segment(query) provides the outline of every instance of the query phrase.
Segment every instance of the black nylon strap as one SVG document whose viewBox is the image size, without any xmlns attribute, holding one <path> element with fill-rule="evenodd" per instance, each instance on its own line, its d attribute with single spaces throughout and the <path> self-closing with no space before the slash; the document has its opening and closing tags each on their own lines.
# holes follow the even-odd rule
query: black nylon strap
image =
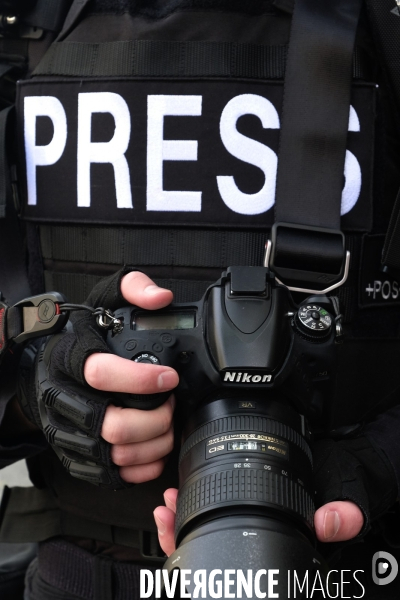
<svg viewBox="0 0 400 600">
<path fill-rule="evenodd" d="M 382 256 L 382 264 L 385 272 L 400 271 L 400 192 L 399 190 L 395 203 L 390 220 L 389 226 L 385 240 Z"/>
<path fill-rule="evenodd" d="M 362 0 L 340 0 L 325 2 L 318 0 L 297 0 L 294 11 L 286 72 L 275 211 L 277 221 L 311 226 L 340 229 L 340 210 L 350 102 L 351 65 L 355 35 Z"/>
<path fill-rule="evenodd" d="M 57 226 L 41 225 L 40 230 L 41 247 L 43 259 L 122 265 L 131 264 L 147 266 L 154 265 L 166 265 L 196 267 L 219 267 L 224 268 L 228 265 L 261 265 L 266 237 L 265 233 L 259 232 L 222 230 L 218 231 L 157 228 L 88 227 L 78 226 Z"/>
<path fill-rule="evenodd" d="M 18 487 L 9 488 L 5 487 L 0 514 L 0 537 L 1 543 L 23 543 L 27 541 L 39 542 L 60 536 L 71 536 L 90 539 L 137 549 L 150 561 L 160 562 L 161 550 L 157 543 L 157 534 L 154 532 L 130 529 L 126 527 L 115 526 L 99 521 L 91 520 L 62 510 L 58 507 L 52 494 L 48 489 L 39 489 L 35 487 L 22 488 Z M 90 579 L 93 574 L 93 570 L 89 568 L 87 574 Z M 74 572 L 65 567 L 70 576 Z M 127 588 L 127 592 L 132 593 L 132 589 Z"/>
<path fill-rule="evenodd" d="M 227 77 L 237 76 L 274 79 L 283 77 L 286 52 L 286 46 L 259 46 L 221 42 L 189 42 L 142 40 L 132 40 L 95 44 L 90 44 L 75 42 L 54 43 L 35 71 L 33 75 L 101 76 L 211 76 Z"/>
<path fill-rule="evenodd" d="M 380 56 L 382 68 L 389 77 L 392 91 L 394 95 L 398 110 L 400 110 L 400 9 L 396 4 L 395 0 L 366 0 L 366 3 L 374 35 L 375 33 L 376 46 Z"/>
<path fill-rule="evenodd" d="M 372 27 L 377 43 L 377 48 L 380 54 L 382 67 L 388 76 L 392 92 L 397 108 L 397 123 L 400 123 L 400 8 L 396 6 L 393 0 L 366 0 Z M 383 270 L 387 272 L 400 271 L 400 192 L 399 190 L 392 213 L 382 255 L 382 262 Z"/>
<path fill-rule="evenodd" d="M 58 32 L 61 28 L 71 3 L 71 0 L 38 0 L 33 9 L 23 16 L 24 24 L 46 30 L 47 31 Z"/>
<path fill-rule="evenodd" d="M 283 79 L 285 71 L 287 51 L 287 46 L 261 46 L 221 42 L 211 42 L 193 41 L 187 42 L 143 40 L 131 40 L 93 44 L 77 42 L 57 42 L 53 44 L 35 71 L 33 75 L 88 76 L 98 76 L 207 77 L 241 77 L 257 79 Z M 368 79 L 368 62 L 364 52 L 359 48 L 354 56 L 353 67 L 353 77 L 359 79 Z"/>
<path fill-rule="evenodd" d="M 200 299 L 207 287 L 219 277 L 221 272 L 228 265 L 262 265 L 266 235 L 260 232 L 223 230 L 219 231 L 152 228 L 132 228 L 110 227 L 105 229 L 98 227 L 66 226 L 55 226 L 41 225 L 40 229 L 41 247 L 45 265 L 45 286 L 47 290 L 54 289 L 62 291 L 70 301 L 78 302 L 86 298 L 96 283 L 106 274 L 111 274 L 124 264 L 136 267 L 146 272 L 161 286 L 173 290 L 176 302 L 191 301 Z M 160 268 L 165 267 L 168 272 L 163 276 Z M 153 265 L 156 269 L 155 274 L 150 270 Z M 193 273 L 193 269 L 198 269 L 199 274 Z M 186 280 L 188 268 L 191 273 Z M 208 273 L 211 268 L 217 272 Z"/>
<path fill-rule="evenodd" d="M 63 27 L 57 39 L 58 40 L 67 35 L 71 30 L 77 22 L 84 10 L 91 1 L 92 0 L 73 0 L 72 5 L 66 17 L 64 22 Z"/>
<path fill-rule="evenodd" d="M 15 65 L 10 64 L 0 63 L 0 78 L 1 78 L 11 70 L 14 66 Z"/>
<path fill-rule="evenodd" d="M 13 339 L 22 333 L 23 329 L 23 325 L 22 312 L 19 308 L 15 307 L 10 307 L 7 312 L 7 336 L 8 340 Z"/>
<path fill-rule="evenodd" d="M 7 126 L 12 109 L 8 108 L 0 112 L 0 215 L 4 216 L 0 220 L 0 239 L 1 243 L 0 262 L 0 291 L 6 299 L 9 304 L 14 304 L 18 301 L 30 295 L 30 290 L 27 276 L 24 245 L 20 228 L 20 224 L 13 202 L 6 148 Z"/>
<path fill-rule="evenodd" d="M 6 140 L 7 127 L 12 109 L 14 107 L 10 107 L 0 112 L 0 219 L 6 217 L 6 205 L 7 195 L 10 189 L 10 182 L 9 169 L 7 157 Z"/>
<path fill-rule="evenodd" d="M 71 302 L 81 302 L 91 290 L 104 276 L 89 275 L 72 273 L 57 273 L 49 271 L 44 271 L 46 290 L 55 289 L 61 290 L 64 295 L 69 298 Z M 215 281 L 217 277 L 212 280 L 202 280 L 198 281 L 194 280 L 166 279 L 162 279 L 157 277 L 152 277 L 156 284 L 160 286 L 173 291 L 174 295 L 174 301 L 179 302 L 188 302 L 200 300 L 206 289 Z"/>
</svg>

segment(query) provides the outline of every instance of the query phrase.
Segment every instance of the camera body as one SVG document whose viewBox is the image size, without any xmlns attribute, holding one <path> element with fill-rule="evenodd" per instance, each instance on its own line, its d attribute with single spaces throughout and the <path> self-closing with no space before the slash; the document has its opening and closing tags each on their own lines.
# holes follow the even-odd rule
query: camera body
<svg viewBox="0 0 400 600">
<path fill-rule="evenodd" d="M 175 391 L 178 401 L 177 416 L 183 427 L 179 461 L 180 484 L 177 505 L 175 532 L 177 549 L 165 565 L 170 577 L 175 569 L 202 569 L 209 574 L 218 569 L 237 573 L 244 568 L 250 573 L 261 573 L 266 568 L 288 573 L 294 570 L 301 577 L 322 575 L 323 581 L 326 566 L 314 547 L 313 522 L 315 508 L 309 424 L 313 431 L 329 427 L 329 409 L 335 371 L 335 341 L 340 328 L 334 302 L 326 296 L 311 296 L 297 306 L 287 288 L 276 281 L 273 273 L 264 267 L 229 267 L 217 282 L 208 288 L 202 300 L 194 303 L 173 304 L 159 311 L 146 311 L 136 307 L 121 308 L 113 314 L 124 326 L 107 336 L 111 352 L 140 363 L 169 365 L 178 371 L 181 380 Z M 121 398 L 122 406 L 154 408 L 167 398 L 161 395 Z M 278 582 L 279 597 L 290 597 L 287 578 Z M 267 594 L 267 585 L 264 581 L 263 593 Z"/>
<path fill-rule="evenodd" d="M 114 315 L 125 323 L 121 333 L 108 335 L 108 343 L 112 352 L 136 362 L 167 365 L 177 369 L 181 380 L 175 391 L 182 410 L 190 414 L 197 406 L 223 392 L 233 395 L 245 392 L 248 397 L 278 390 L 281 401 L 289 403 L 318 427 L 327 419 L 326 415 L 335 367 L 335 341 L 334 308 L 330 299 L 324 296 L 310 297 L 297 308 L 288 289 L 276 283 L 273 273 L 264 267 L 229 267 L 219 280 L 209 288 L 200 302 L 174 304 L 157 311 L 146 311 L 137 307 L 121 308 Z M 161 403 L 160 395 L 134 398 L 124 402 L 125 406 L 152 408 Z"/>
</svg>

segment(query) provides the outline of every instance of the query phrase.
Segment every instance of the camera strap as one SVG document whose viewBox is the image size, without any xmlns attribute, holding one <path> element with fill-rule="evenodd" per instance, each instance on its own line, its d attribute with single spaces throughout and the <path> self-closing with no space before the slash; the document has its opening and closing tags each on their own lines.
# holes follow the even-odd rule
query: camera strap
<svg viewBox="0 0 400 600">
<path fill-rule="evenodd" d="M 400 124 L 400 17 L 400 3 L 396 0 L 366 0 L 373 31 L 376 37 L 377 47 L 391 84 L 391 92 L 396 105 L 397 124 Z M 400 190 L 399 190 L 391 216 L 382 254 L 382 266 L 385 273 L 400 272 Z"/>
<path fill-rule="evenodd" d="M 293 16 L 284 86 L 284 95 L 275 209 L 275 222 L 272 232 L 272 250 L 268 265 L 287 285 L 316 288 L 308 291 L 319 291 L 328 285 L 330 289 L 342 283 L 346 268 L 346 255 L 343 235 L 340 229 L 341 201 L 349 117 L 353 50 L 362 0 L 336 0 L 330 3 L 317 0 L 296 0 Z"/>
<path fill-rule="evenodd" d="M 68 11 L 71 4 L 71 0 L 37 0 L 34 3 L 21 0 L 19 2 L 11 1 L 0 1 L 0 29 L 3 35 L 12 35 L 18 37 L 19 26 L 23 24 L 25 28 L 23 33 L 23 37 L 40 37 L 40 30 L 55 32 L 60 31 Z M 34 28 L 32 32 L 27 33 L 26 27 Z"/>
</svg>

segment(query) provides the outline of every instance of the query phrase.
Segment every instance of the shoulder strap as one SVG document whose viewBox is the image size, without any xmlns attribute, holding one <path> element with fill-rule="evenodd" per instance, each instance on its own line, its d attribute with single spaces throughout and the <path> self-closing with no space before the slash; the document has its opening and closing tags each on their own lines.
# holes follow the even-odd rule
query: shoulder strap
<svg viewBox="0 0 400 600">
<path fill-rule="evenodd" d="M 59 32 L 63 25 L 67 13 L 71 4 L 71 0 L 38 0 L 33 9 L 32 9 L 24 15 L 23 21 L 27 25 L 48 31 Z"/>
<path fill-rule="evenodd" d="M 63 27 L 57 39 L 58 42 L 65 37 L 71 30 L 73 28 L 85 9 L 87 7 L 91 0 L 74 0 L 71 7 L 64 22 Z"/>
<path fill-rule="evenodd" d="M 400 3 L 396 0 L 366 0 L 369 17 L 379 56 L 382 68 L 388 77 L 390 86 L 396 102 L 398 112 L 400 117 Z"/>
<path fill-rule="evenodd" d="M 11 304 L 31 295 L 26 266 L 26 252 L 25 244 L 18 215 L 19 210 L 16 183 L 16 174 L 10 164 L 11 145 L 9 138 L 13 109 L 12 105 L 0 111 L 0 300 L 2 296 Z M 16 14 L 17 27 L 10 33 L 10 48 L 15 48 L 18 43 L 22 41 L 19 23 L 55 33 L 61 29 L 72 0 L 38 0 L 31 10 L 22 10 Z M 6 75 L 14 67 L 15 57 L 7 54 L 7 47 L 8 37 L 5 37 L 4 48 L 0 63 L 0 79 Z M 12 103 L 13 99 L 5 100 L 1 99 L 2 105 Z"/>
<path fill-rule="evenodd" d="M 273 252 L 270 263 L 274 271 L 292 285 L 308 283 L 318 289 L 339 280 L 344 271 L 344 238 L 340 231 L 340 213 L 350 102 L 353 48 L 362 0 L 337 0 L 333 1 L 309 0 L 296 0 L 293 16 L 286 71 L 275 210 L 275 223 L 272 234 Z"/>
<path fill-rule="evenodd" d="M 10 120 L 12 116 L 13 108 L 7 108 L 0 112 L 0 243 L 0 291 L 9 303 L 13 304 L 21 299 L 31 295 L 26 268 L 25 246 L 14 201 L 16 197 L 13 193 L 13 189 L 7 155 L 7 131 L 10 125 Z"/>
<path fill-rule="evenodd" d="M 397 122 L 400 126 L 400 3 L 395 0 L 366 0 L 373 32 L 375 36 L 377 49 L 381 59 L 382 67 L 387 76 L 394 101 L 397 117 Z M 390 220 L 382 255 L 382 270 L 387 273 L 400 272 L 400 189 L 399 191 Z"/>
</svg>

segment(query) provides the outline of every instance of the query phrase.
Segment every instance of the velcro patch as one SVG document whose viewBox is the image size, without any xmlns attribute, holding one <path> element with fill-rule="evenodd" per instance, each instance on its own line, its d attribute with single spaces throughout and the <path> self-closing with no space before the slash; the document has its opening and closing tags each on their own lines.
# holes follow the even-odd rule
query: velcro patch
<svg viewBox="0 0 400 600">
<path fill-rule="evenodd" d="M 19 138 L 24 161 L 20 170 L 25 174 L 24 215 L 26 219 L 57 222 L 216 227 L 232 227 L 264 229 L 273 225 L 276 180 L 283 88 L 282 83 L 248 80 L 161 80 L 36 78 L 19 84 L 18 111 Z M 369 231 L 371 223 L 375 86 L 356 83 L 353 87 L 342 199 L 342 228 L 346 231 Z"/>
<path fill-rule="evenodd" d="M 400 304 L 400 280 L 387 275 L 380 270 L 382 253 L 385 240 L 385 235 L 365 235 L 363 241 L 361 266 L 360 275 L 360 288 L 359 299 L 361 307 L 380 307 Z"/>
</svg>

